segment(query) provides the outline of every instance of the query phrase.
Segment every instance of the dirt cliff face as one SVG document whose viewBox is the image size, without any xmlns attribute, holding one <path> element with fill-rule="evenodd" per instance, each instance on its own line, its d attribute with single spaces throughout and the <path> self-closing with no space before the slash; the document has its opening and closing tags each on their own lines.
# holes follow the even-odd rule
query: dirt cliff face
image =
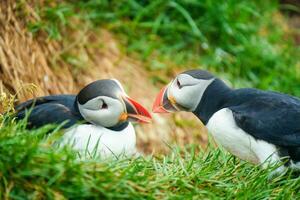
<svg viewBox="0 0 300 200">
<path fill-rule="evenodd" d="M 95 80 L 105 78 L 116 78 L 124 85 L 125 89 L 130 96 L 143 104 L 150 110 L 152 103 L 158 91 L 151 82 L 145 69 L 142 62 L 133 59 L 124 54 L 121 47 L 111 33 L 102 29 L 92 29 L 87 25 L 78 25 L 83 27 L 77 31 L 67 30 L 60 41 L 49 40 L 45 34 L 41 33 L 35 36 L 27 30 L 26 20 L 30 20 L 38 17 L 30 3 L 23 2 L 21 11 L 18 4 L 13 1 L 1 1 L 0 6 L 0 87 L 1 91 L 7 94 L 15 95 L 17 101 L 23 101 L 33 97 L 54 94 L 75 94 L 85 85 Z M 143 152 L 150 153 L 165 152 L 169 150 L 167 143 L 171 144 L 175 141 L 181 145 L 192 142 L 195 143 L 199 142 L 206 143 L 205 129 L 196 120 L 191 114 L 176 114 L 174 119 L 168 116 L 153 115 L 153 124 L 143 125 L 137 125 L 138 145 Z M 174 122 L 184 120 L 188 125 L 181 124 L 179 128 Z M 33 83 L 36 87 L 32 90 L 27 90 L 32 88 Z"/>
<path fill-rule="evenodd" d="M 17 93 L 17 98 L 21 101 L 31 97 L 47 94 L 71 92 L 75 88 L 73 79 L 70 70 L 68 66 L 61 65 L 60 70 L 56 72 L 52 69 L 50 67 L 49 63 L 55 52 L 59 51 L 61 45 L 55 42 L 47 42 L 45 38 L 42 37 L 38 38 L 34 38 L 32 34 L 28 32 L 25 25 L 26 21 L 21 18 L 23 17 L 17 15 L 18 11 L 17 4 L 12 1 L 1 1 L 0 6 L 0 80 L 1 78 L 0 86 L 6 91 L 15 94 Z M 33 83 L 38 86 L 33 95 L 25 91 L 24 88 L 29 83 Z M 29 15 L 29 17 L 33 17 L 33 15 Z"/>
</svg>

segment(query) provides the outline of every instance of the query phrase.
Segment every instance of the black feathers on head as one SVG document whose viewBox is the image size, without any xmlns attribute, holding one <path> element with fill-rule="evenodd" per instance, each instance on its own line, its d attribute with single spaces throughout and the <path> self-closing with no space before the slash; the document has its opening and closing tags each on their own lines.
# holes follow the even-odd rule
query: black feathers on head
<svg viewBox="0 0 300 200">
<path fill-rule="evenodd" d="M 102 79 L 104 80 L 99 80 L 91 83 L 89 84 L 85 87 L 78 93 L 77 98 L 78 101 L 81 105 L 86 103 L 88 101 L 99 96 L 106 96 L 118 99 L 117 95 L 121 90 L 120 86 L 118 85 L 116 81 L 109 79 Z"/>
<path fill-rule="evenodd" d="M 200 79 L 209 80 L 215 77 L 210 73 L 208 71 L 196 69 L 194 70 L 189 70 L 182 73 L 183 74 L 187 74 L 193 77 L 193 78 Z"/>
</svg>

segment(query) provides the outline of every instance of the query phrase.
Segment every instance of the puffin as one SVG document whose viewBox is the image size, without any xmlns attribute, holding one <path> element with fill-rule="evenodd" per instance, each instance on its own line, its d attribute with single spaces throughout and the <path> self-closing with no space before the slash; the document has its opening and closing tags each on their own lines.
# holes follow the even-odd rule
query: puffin
<svg viewBox="0 0 300 200">
<path fill-rule="evenodd" d="M 20 104 L 15 107 L 16 113 L 16 120 L 27 119 L 27 128 L 31 129 L 38 128 L 47 124 L 57 124 L 61 125 L 64 131 L 63 135 L 59 142 L 59 146 L 69 145 L 79 153 L 80 157 L 107 158 L 116 157 L 118 158 L 124 156 L 128 157 L 137 155 L 136 144 L 136 136 L 134 128 L 131 122 L 149 123 L 151 120 L 151 115 L 142 105 L 135 101 L 127 95 L 119 81 L 115 79 L 103 79 L 92 82 L 79 91 L 78 95 L 59 95 L 45 96 L 32 99 Z"/>
<path fill-rule="evenodd" d="M 293 96 L 272 91 L 267 91 L 251 88 L 232 89 L 226 83 L 209 72 L 204 70 L 193 69 L 178 74 L 167 86 L 162 88 L 155 100 L 153 106 L 153 112 L 158 113 L 167 113 L 181 111 L 191 112 L 205 125 L 217 144 L 224 147 L 227 151 L 243 160 L 256 164 L 260 164 L 263 168 L 278 163 L 281 165 L 271 173 L 271 176 L 285 173 L 287 169 L 300 169 L 300 99 Z"/>
</svg>

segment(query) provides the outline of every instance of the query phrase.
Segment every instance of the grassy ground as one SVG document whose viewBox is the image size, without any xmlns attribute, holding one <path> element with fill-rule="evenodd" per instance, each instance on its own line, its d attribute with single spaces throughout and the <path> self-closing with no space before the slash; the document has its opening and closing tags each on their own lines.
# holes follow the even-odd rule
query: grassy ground
<svg viewBox="0 0 300 200">
<path fill-rule="evenodd" d="M 154 83 L 165 83 L 175 72 L 189 68 L 204 68 L 215 72 L 219 75 L 228 79 L 236 86 L 253 86 L 265 89 L 272 89 L 300 96 L 299 66 L 300 47 L 295 45 L 292 37 L 294 33 L 286 24 L 286 20 L 279 12 L 280 5 L 272 0 L 260 1 L 219 1 L 207 0 L 201 1 L 193 0 L 177 1 L 173 0 L 165 1 L 161 0 L 145 1 L 110 1 L 100 0 L 78 1 L 66 0 L 64 1 L 40 1 L 32 7 L 39 13 L 27 23 L 28 30 L 37 35 L 46 33 L 50 40 L 64 41 L 70 31 L 74 30 L 103 28 L 115 33 L 122 44 L 121 50 L 133 57 L 143 61 Z M 106 161 L 92 160 L 83 162 L 76 160 L 76 153 L 67 148 L 63 149 L 52 148 L 60 133 L 52 127 L 46 127 L 33 131 L 26 130 L 23 123 L 16 124 L 12 122 L 1 127 L 0 132 L 0 198 L 5 199 L 58 199 L 95 198 L 100 197 L 110 199 L 299 199 L 300 179 L 293 178 L 290 174 L 270 180 L 267 179 L 273 169 L 262 170 L 259 166 L 254 166 L 233 157 L 223 151 L 210 146 L 205 151 L 199 148 L 198 144 L 188 145 L 184 148 L 170 147 L 172 151 L 169 155 L 149 156 L 133 159 Z M 67 53 L 58 58 L 75 67 L 76 56 L 71 57 Z M 18 1 L 21 16 L 26 17 L 26 13 L 22 13 L 22 8 L 26 1 Z M 54 133 L 49 139 L 45 134 L 50 131 Z"/>
<path fill-rule="evenodd" d="M 88 161 L 80 161 L 76 159 L 76 153 L 67 148 L 57 149 L 52 146 L 59 133 L 52 127 L 46 127 L 33 131 L 24 130 L 24 123 L 12 123 L 0 128 L 0 179 L 0 199 L 75 199 L 82 198 L 131 199 L 299 199 L 300 179 L 293 178 L 289 174 L 283 177 L 279 177 L 269 181 L 268 177 L 273 168 L 264 170 L 241 161 L 219 149 L 211 147 L 204 151 L 196 146 L 189 146 L 184 149 L 179 149 L 174 147 L 170 155 L 158 157 L 147 156 L 133 159 L 100 161 L 96 159 Z M 46 137 L 46 132 L 53 133 L 51 137 Z"/>
</svg>

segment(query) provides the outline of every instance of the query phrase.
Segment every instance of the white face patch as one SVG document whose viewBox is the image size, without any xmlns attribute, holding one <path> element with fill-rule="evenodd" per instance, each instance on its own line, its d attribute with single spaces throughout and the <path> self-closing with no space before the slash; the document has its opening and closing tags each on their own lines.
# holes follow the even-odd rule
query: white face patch
<svg viewBox="0 0 300 200">
<path fill-rule="evenodd" d="M 119 123 L 119 120 L 120 116 L 125 110 L 123 103 L 120 100 L 112 98 L 105 96 L 100 96 L 90 100 L 84 104 L 82 105 L 78 103 L 79 110 L 84 119 L 91 123 L 105 127 L 111 127 Z"/>
<path fill-rule="evenodd" d="M 197 79 L 187 74 L 180 74 L 171 82 L 168 88 L 168 97 L 169 99 L 174 98 L 177 104 L 188 109 L 188 111 L 193 111 L 196 109 L 202 98 L 203 94 L 208 86 L 211 84 L 214 79 L 215 78 L 208 80 L 201 79 Z"/>
</svg>

